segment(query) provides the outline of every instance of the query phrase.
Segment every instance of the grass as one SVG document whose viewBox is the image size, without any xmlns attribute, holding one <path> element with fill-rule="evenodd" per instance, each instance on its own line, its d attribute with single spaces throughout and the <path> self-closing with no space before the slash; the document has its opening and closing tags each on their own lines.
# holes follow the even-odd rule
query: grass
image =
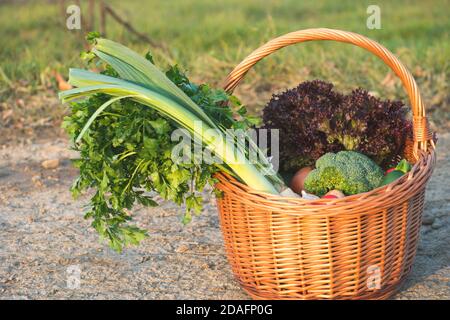
<svg viewBox="0 0 450 320">
<path fill-rule="evenodd" d="M 449 35 L 450 23 L 447 14 L 450 4 L 449 0 L 409 1 L 376 1 L 381 9 L 381 30 L 370 30 L 366 28 L 367 6 L 374 1 L 325 0 L 305 1 L 290 0 L 280 1 L 233 0 L 223 1 L 198 0 L 192 1 L 176 0 L 166 1 L 109 1 L 116 11 L 156 42 L 169 48 L 165 53 L 140 41 L 110 18 L 107 24 L 107 37 L 123 43 L 143 53 L 151 48 L 158 64 L 177 62 L 187 70 L 193 79 L 220 85 L 228 72 L 255 48 L 272 38 L 290 31 L 314 27 L 326 27 L 354 31 L 365 35 L 379 42 L 398 55 L 414 74 L 424 97 L 426 105 L 433 115 L 435 127 L 442 127 L 448 125 L 450 105 L 448 82 L 450 71 L 450 48 Z M 25 114 L 20 106 L 14 105 L 17 98 L 26 99 L 27 95 L 17 91 L 17 87 L 26 87 L 29 97 L 52 87 L 52 71 L 57 70 L 66 76 L 68 67 L 81 65 L 77 54 L 83 49 L 82 34 L 88 30 L 76 31 L 67 31 L 60 7 L 51 1 L 23 1 L 15 3 L 0 4 L 0 60 L 0 96 L 4 102 L 0 109 L 15 108 L 16 114 Z M 307 79 L 320 78 L 331 81 L 340 89 L 347 90 L 360 86 L 387 98 L 406 98 L 400 82 L 389 75 L 389 70 L 375 57 L 363 50 L 346 44 L 311 42 L 289 47 L 267 58 L 252 70 L 235 93 L 256 112 L 262 108 L 272 92 L 293 86 Z M 83 2 L 82 11 L 87 12 L 87 2 Z M 44 108 L 41 114 L 48 112 Z"/>
</svg>

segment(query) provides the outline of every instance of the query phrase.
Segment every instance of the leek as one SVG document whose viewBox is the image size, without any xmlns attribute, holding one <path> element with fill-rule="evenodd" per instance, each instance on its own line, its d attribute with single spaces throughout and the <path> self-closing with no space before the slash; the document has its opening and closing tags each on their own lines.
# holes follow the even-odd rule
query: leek
<svg viewBox="0 0 450 320">
<path fill-rule="evenodd" d="M 115 97 L 99 109 L 88 122 L 80 135 L 79 140 L 92 122 L 106 107 L 115 101 L 114 99 L 128 98 L 154 109 L 171 119 L 181 127 L 187 129 L 195 137 L 199 139 L 218 156 L 222 159 L 236 177 L 255 190 L 275 194 L 279 194 L 282 183 L 276 174 L 266 176 L 261 171 L 270 163 L 264 157 L 261 162 L 254 164 L 247 161 L 242 163 L 241 159 L 246 159 L 246 150 L 241 146 L 232 150 L 230 144 L 226 142 L 225 135 L 221 129 L 208 115 L 151 63 L 126 47 L 105 39 L 97 39 L 97 43 L 92 51 L 101 59 L 112 66 L 118 73 L 121 79 L 78 69 L 71 69 L 69 81 L 76 88 L 62 92 L 58 95 L 64 101 L 68 101 L 97 93 L 103 93 Z M 219 140 L 215 135 L 211 135 L 211 128 L 219 131 Z M 201 127 L 194 125 L 199 122 L 203 123 Z M 258 155 L 263 153 L 257 149 Z"/>
</svg>

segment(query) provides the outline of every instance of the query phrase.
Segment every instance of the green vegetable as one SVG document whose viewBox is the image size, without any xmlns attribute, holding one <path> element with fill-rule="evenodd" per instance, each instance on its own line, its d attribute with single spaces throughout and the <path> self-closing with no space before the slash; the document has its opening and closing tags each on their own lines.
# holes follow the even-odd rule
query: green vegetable
<svg viewBox="0 0 450 320">
<path fill-rule="evenodd" d="M 383 186 L 388 184 L 396 180 L 401 177 L 406 173 L 410 171 L 412 168 L 411 164 L 405 159 L 402 159 L 397 165 L 394 170 L 391 171 L 384 176 L 379 186 Z"/>
<path fill-rule="evenodd" d="M 397 170 L 393 170 L 384 176 L 379 186 L 383 186 L 388 184 L 391 183 L 404 175 L 404 172 Z"/>
<path fill-rule="evenodd" d="M 406 173 L 410 171 L 412 167 L 410 163 L 405 159 L 402 159 L 398 164 L 395 169 L 404 173 Z"/>
<path fill-rule="evenodd" d="M 316 169 L 309 173 L 305 180 L 304 185 L 307 192 L 322 196 L 329 191 L 334 189 L 341 190 L 344 194 L 349 195 L 366 192 L 378 187 L 383 177 L 383 171 L 376 163 L 366 156 L 360 153 L 352 151 L 342 151 L 337 153 L 327 153 L 321 157 L 316 162 Z"/>
<path fill-rule="evenodd" d="M 73 185 L 72 192 L 76 196 L 86 189 L 93 188 L 95 192 L 90 202 L 90 208 L 85 217 L 93 219 L 92 225 L 99 233 L 101 237 L 108 240 L 112 248 L 120 252 L 125 245 L 138 243 L 147 235 L 146 231 L 128 224 L 131 219 L 130 211 L 136 202 L 148 207 L 158 205 L 152 198 L 155 192 L 164 198 L 186 206 L 186 212 L 182 220 L 185 224 L 190 221 L 193 213 L 199 214 L 203 203 L 200 194 L 206 184 L 214 185 L 216 181 L 213 176 L 219 169 L 227 172 L 256 189 L 276 194 L 283 182 L 274 174 L 269 162 L 263 155 L 257 164 L 250 163 L 236 164 L 232 160 L 247 154 L 253 147 L 260 155 L 264 153 L 254 145 L 239 145 L 236 153 L 221 149 L 225 129 L 246 129 L 254 125 L 254 119 L 246 115 L 246 111 L 236 98 L 229 96 L 222 90 L 213 89 L 206 85 L 197 85 L 190 82 L 177 66 L 170 67 L 165 75 L 152 64 L 150 54 L 145 58 L 114 42 L 98 38 L 91 58 L 98 64 L 98 57 L 105 63 L 105 71 L 99 74 L 81 70 L 70 70 L 70 83 L 78 88 L 62 92 L 60 96 L 64 101 L 85 98 L 71 103 L 72 113 L 65 120 L 63 126 L 73 139 L 75 149 L 80 152 L 80 158 L 74 162 L 80 170 L 80 175 Z M 178 141 L 171 141 L 171 134 L 178 127 L 187 128 L 192 137 L 202 138 L 204 143 L 200 150 L 210 149 L 222 159 L 224 163 L 177 163 L 172 160 L 172 152 Z M 213 140 L 207 128 L 218 129 L 219 139 Z M 202 122 L 202 129 L 195 126 L 195 121 Z M 237 108 L 237 114 L 230 108 Z"/>
</svg>

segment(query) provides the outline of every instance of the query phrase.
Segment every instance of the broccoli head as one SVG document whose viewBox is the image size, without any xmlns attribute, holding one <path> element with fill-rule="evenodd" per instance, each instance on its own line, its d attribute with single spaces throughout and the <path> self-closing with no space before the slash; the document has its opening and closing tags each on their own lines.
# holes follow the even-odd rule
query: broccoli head
<svg viewBox="0 0 450 320">
<path fill-rule="evenodd" d="M 349 195 L 366 192 L 378 187 L 383 177 L 384 173 L 382 169 L 373 161 L 368 157 L 360 153 L 352 151 L 342 151 L 337 153 L 327 153 L 320 157 L 316 162 L 316 169 L 310 172 L 306 178 L 304 184 L 306 191 L 317 195 L 322 196 L 329 191 L 334 189 L 341 190 L 344 194 Z"/>
</svg>

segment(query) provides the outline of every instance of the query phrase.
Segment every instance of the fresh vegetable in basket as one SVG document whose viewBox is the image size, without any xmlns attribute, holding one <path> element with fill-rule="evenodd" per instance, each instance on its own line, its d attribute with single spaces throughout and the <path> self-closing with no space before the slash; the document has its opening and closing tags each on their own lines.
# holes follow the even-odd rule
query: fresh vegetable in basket
<svg viewBox="0 0 450 320">
<path fill-rule="evenodd" d="M 177 66 L 173 66 L 164 74 L 154 65 L 150 56 L 144 57 L 117 43 L 104 39 L 96 39 L 93 48 L 86 56 L 98 63 L 103 62 L 106 68 L 102 75 L 84 70 L 71 69 L 69 83 L 78 88 L 61 92 L 60 96 L 65 102 L 85 98 L 72 103 L 72 113 L 64 120 L 64 126 L 73 139 L 75 149 L 80 152 L 80 159 L 74 161 L 80 170 L 80 175 L 71 189 L 75 195 L 88 188 L 95 189 L 86 218 L 93 218 L 92 224 L 102 237 L 108 240 L 113 249 L 120 251 L 124 245 L 136 244 L 147 235 L 146 231 L 128 224 L 132 217 L 128 212 L 136 202 L 146 206 L 158 205 L 152 198 L 155 193 L 178 204 L 184 204 L 187 210 L 183 220 L 187 223 L 191 218 L 191 212 L 200 213 L 203 200 L 199 194 L 207 183 L 213 185 L 216 181 L 213 176 L 218 171 L 225 171 L 254 189 L 270 193 L 277 194 L 285 187 L 282 181 L 275 173 L 269 161 L 255 144 L 235 141 L 238 147 L 230 151 L 230 144 L 225 143 L 225 131 L 230 128 L 245 129 L 255 124 L 235 97 L 228 96 L 223 90 L 213 89 L 206 85 L 192 84 Z M 210 163 L 201 162 L 176 163 L 170 155 L 177 141 L 172 141 L 171 135 L 177 127 L 187 129 L 188 134 L 201 141 L 200 151 L 208 149 L 220 160 Z M 247 158 L 251 150 L 259 155 L 257 162 L 240 161 Z M 227 102 L 232 106 L 222 106 Z"/>
<path fill-rule="evenodd" d="M 400 178 L 406 173 L 410 171 L 412 167 L 410 163 L 405 159 L 402 159 L 397 165 L 395 168 L 388 169 L 385 174 L 379 186 L 383 186 L 393 182 L 398 179 Z"/>
<path fill-rule="evenodd" d="M 402 172 L 405 173 L 409 172 L 412 168 L 411 164 L 405 159 L 402 159 L 397 165 L 394 169 Z"/>
<path fill-rule="evenodd" d="M 297 87 L 273 96 L 263 111 L 263 128 L 272 129 L 279 129 L 280 143 L 279 149 L 281 170 L 294 172 L 303 167 L 313 165 L 318 158 L 328 152 L 336 152 L 344 150 L 357 151 L 367 155 L 379 165 L 386 168 L 395 158 L 402 154 L 406 137 L 412 131 L 410 121 L 406 119 L 406 110 L 402 102 L 378 99 L 369 94 L 366 90 L 360 89 L 353 90 L 350 94 L 344 95 L 335 91 L 332 84 L 318 80 L 303 82 Z"/>
<path fill-rule="evenodd" d="M 304 188 L 304 182 L 307 176 L 313 169 L 312 167 L 306 167 L 297 171 L 292 178 L 290 182 L 290 188 L 299 195 Z"/>
<path fill-rule="evenodd" d="M 304 185 L 306 191 L 321 196 L 325 195 L 328 191 L 336 189 L 341 191 L 346 195 L 351 195 L 369 191 L 379 186 L 383 176 L 383 170 L 372 160 L 368 157 L 360 153 L 352 151 L 341 151 L 337 153 L 327 153 L 321 157 L 316 162 L 316 168 L 308 174 L 305 180 Z"/>
<path fill-rule="evenodd" d="M 330 199 L 344 198 L 345 196 L 343 192 L 339 190 L 332 190 L 328 192 L 321 198 Z"/>
</svg>

